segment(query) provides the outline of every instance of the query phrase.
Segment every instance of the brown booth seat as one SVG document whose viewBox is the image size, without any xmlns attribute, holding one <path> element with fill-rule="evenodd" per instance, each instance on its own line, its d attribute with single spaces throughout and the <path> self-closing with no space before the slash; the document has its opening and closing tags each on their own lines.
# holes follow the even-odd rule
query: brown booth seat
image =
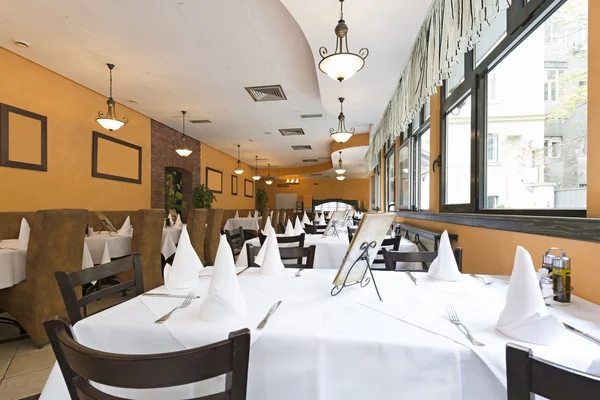
<svg viewBox="0 0 600 400">
<path fill-rule="evenodd" d="M 142 268 L 144 287 L 145 291 L 149 291 L 164 284 L 161 261 L 162 235 L 165 211 L 161 209 L 143 209 L 134 213 L 136 219 L 131 218 L 134 231 L 132 239 L 132 253 L 140 253 L 142 261 Z M 133 271 L 130 271 L 123 276 L 128 280 L 133 278 Z"/>
<path fill-rule="evenodd" d="M 20 226 L 22 218 L 25 218 L 30 226 L 31 226 L 33 220 L 34 212 L 2 212 L 0 215 L 0 240 L 13 239 L 17 239 L 19 235 L 20 230 Z"/>
<path fill-rule="evenodd" d="M 206 262 L 205 265 L 214 265 L 216 255 L 220 239 L 220 234 L 222 226 L 221 223 L 223 218 L 224 210 L 222 209 L 208 209 L 207 226 L 205 241 L 204 254 Z"/>
<path fill-rule="evenodd" d="M 204 246 L 206 234 L 206 226 L 208 214 L 208 209 L 190 209 L 188 214 L 187 229 L 190 239 L 192 245 L 203 264 L 206 265 L 205 261 Z"/>
</svg>

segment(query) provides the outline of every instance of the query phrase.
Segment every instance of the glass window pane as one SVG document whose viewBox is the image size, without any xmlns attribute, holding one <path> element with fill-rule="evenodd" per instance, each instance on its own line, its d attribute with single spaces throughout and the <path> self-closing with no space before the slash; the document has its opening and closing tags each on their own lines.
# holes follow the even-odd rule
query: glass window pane
<svg viewBox="0 0 600 400">
<path fill-rule="evenodd" d="M 385 180 L 386 178 L 386 211 L 395 210 L 395 184 L 394 186 L 395 178 L 395 155 L 393 151 L 388 158 L 387 156 L 385 163 L 386 165 Z"/>
<path fill-rule="evenodd" d="M 586 208 L 587 166 L 587 35 L 582 33 L 587 27 L 588 0 L 569 0 L 549 19 L 494 68 L 497 84 L 496 100 L 487 102 L 487 131 L 496 138 L 487 142 L 487 178 L 486 187 L 488 208 L 519 209 L 582 209 Z"/>
<path fill-rule="evenodd" d="M 450 95 L 454 89 L 464 81 L 465 59 L 464 55 L 458 56 L 458 63 L 454 64 L 451 71 L 450 76 L 446 81 L 446 98 Z"/>
<path fill-rule="evenodd" d="M 429 129 L 420 136 L 420 159 L 419 202 L 420 202 L 419 207 L 422 210 L 429 210 L 430 190 L 429 192 L 430 184 L 430 131 Z"/>
<path fill-rule="evenodd" d="M 399 167 L 398 175 L 399 179 L 398 186 L 398 199 L 397 204 L 398 208 L 410 208 L 410 171 L 409 158 L 410 154 L 408 145 L 407 145 L 399 149 L 398 156 L 398 169 Z"/>
<path fill-rule="evenodd" d="M 471 204 L 471 194 L 470 190 L 471 176 L 471 97 L 469 96 L 448 113 L 446 117 L 446 131 L 445 172 L 446 176 L 445 183 L 445 204 Z"/>
<path fill-rule="evenodd" d="M 475 47 L 476 66 L 478 65 L 502 40 L 506 35 L 507 18 L 507 10 L 505 9 L 499 13 L 487 28 L 482 31 L 478 42 Z"/>
</svg>

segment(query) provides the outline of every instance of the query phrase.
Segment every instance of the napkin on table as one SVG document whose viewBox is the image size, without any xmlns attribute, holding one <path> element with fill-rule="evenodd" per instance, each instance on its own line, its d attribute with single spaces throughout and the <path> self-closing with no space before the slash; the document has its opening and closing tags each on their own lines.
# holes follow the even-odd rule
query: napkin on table
<svg viewBox="0 0 600 400">
<path fill-rule="evenodd" d="M 117 233 L 120 235 L 128 235 L 132 233 L 133 229 L 130 222 L 130 218 L 128 215 L 122 226 L 118 231 Z"/>
<path fill-rule="evenodd" d="M 318 225 L 325 225 L 327 224 L 325 220 L 325 215 L 323 212 L 320 216 Z"/>
<path fill-rule="evenodd" d="M 229 323 L 243 321 L 247 314 L 247 306 L 240 287 L 236 273 L 235 264 L 232 251 L 225 235 L 221 235 L 212 275 L 209 287 L 208 292 L 200 307 L 199 313 L 201 319 L 213 322 Z"/>
<path fill-rule="evenodd" d="M 565 329 L 562 323 L 553 315 L 548 313 L 541 291 L 531 256 L 523 247 L 517 246 L 514 264 L 506 297 L 506 305 L 499 317 L 496 328 L 505 335 L 521 341 L 542 345 L 549 345 L 559 339 Z"/>
<path fill-rule="evenodd" d="M 27 250 L 30 233 L 30 228 L 25 218 L 22 218 L 21 222 L 19 235 L 18 240 L 18 246 L 20 250 Z"/>
<path fill-rule="evenodd" d="M 239 213 L 237 209 L 235 213 L 235 218 L 238 219 L 239 219 Z"/>
<path fill-rule="evenodd" d="M 294 231 L 294 235 L 299 235 L 305 232 L 298 216 L 296 216 L 295 226 Z"/>
<path fill-rule="evenodd" d="M 203 267 L 201 262 L 191 243 L 187 229 L 183 227 L 178 246 L 172 265 L 166 264 L 163 273 L 166 288 L 170 290 L 173 289 L 188 289 L 195 288 L 198 283 L 198 273 Z"/>
<path fill-rule="evenodd" d="M 334 212 L 330 211 L 327 216 L 327 219 L 331 219 L 333 213 Z"/>
<path fill-rule="evenodd" d="M 260 270 L 261 274 L 270 275 L 278 274 L 284 270 L 284 266 L 280 256 L 279 247 L 275 231 L 271 230 L 259 252 L 255 260 L 255 264 L 260 265 Z"/>
<path fill-rule="evenodd" d="M 252 211 L 249 211 L 247 219 L 248 218 L 252 218 Z"/>
<path fill-rule="evenodd" d="M 111 259 L 109 250 L 108 246 L 108 242 L 105 242 L 105 246 L 104 247 L 102 256 L 101 260 L 101 264 L 103 265 L 111 262 Z"/>
<path fill-rule="evenodd" d="M 274 210 L 271 210 L 269 216 L 270 217 L 272 218 L 273 216 Z"/>
<path fill-rule="evenodd" d="M 268 236 L 271 231 L 273 231 L 273 228 L 271 222 L 271 217 L 267 217 L 267 219 L 263 228 L 263 235 Z"/>
<path fill-rule="evenodd" d="M 287 236 L 294 236 L 295 232 L 294 233 L 294 228 L 291 222 L 292 221 L 288 219 L 285 232 L 284 234 Z"/>
<path fill-rule="evenodd" d="M 310 221 L 308 217 L 306 212 L 304 212 L 303 216 L 302 221 L 301 221 L 303 225 L 308 224 L 310 224 Z"/>
<path fill-rule="evenodd" d="M 94 265 L 91 254 L 87 245 L 88 244 L 84 242 L 83 254 L 82 263 L 82 269 L 87 269 L 93 267 Z"/>
<path fill-rule="evenodd" d="M 428 276 L 434 279 L 446 281 L 457 281 L 462 280 L 463 277 L 459 269 L 452 249 L 447 231 L 444 231 L 441 237 L 438 255 L 431 265 L 428 272 Z"/>
<path fill-rule="evenodd" d="M 174 227 L 178 228 L 182 228 L 183 227 L 183 223 L 181 219 L 181 214 L 177 214 L 177 216 L 176 220 L 174 224 Z"/>
</svg>

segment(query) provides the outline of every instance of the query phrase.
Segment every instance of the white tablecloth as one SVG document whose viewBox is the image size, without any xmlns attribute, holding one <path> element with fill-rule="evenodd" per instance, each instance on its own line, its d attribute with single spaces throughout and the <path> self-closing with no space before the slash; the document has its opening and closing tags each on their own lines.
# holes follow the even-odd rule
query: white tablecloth
<svg viewBox="0 0 600 400">
<path fill-rule="evenodd" d="M 342 231 L 339 238 L 327 236 L 324 239 L 321 234 L 311 235 L 306 235 L 305 239 L 304 248 L 314 244 L 316 248 L 314 266 L 315 269 L 324 269 L 339 268 L 348 249 L 349 245 L 348 237 Z M 243 246 L 236 262 L 236 267 L 248 267 L 246 244 L 249 243 L 255 246 L 260 246 L 260 242 L 258 238 L 254 238 L 247 241 Z M 418 252 L 418 248 L 415 244 L 402 237 L 400 245 L 399 251 L 404 252 Z M 420 264 L 411 263 L 403 264 L 398 262 L 398 267 L 414 269 L 421 269 Z M 383 269 L 383 263 L 380 268 Z M 291 245 L 296 247 L 296 244 Z"/>
<path fill-rule="evenodd" d="M 375 271 L 375 277 L 384 302 L 377 301 L 372 283 L 363 289 L 357 286 L 346 288 L 335 298 L 329 295 L 336 270 L 305 270 L 298 279 L 290 269 L 277 276 L 262 276 L 258 269 L 250 268 L 238 277 L 250 311 L 247 320 L 241 323 L 225 325 L 205 322 L 197 318 L 201 300 L 194 300 L 188 308 L 178 311 L 163 325 L 154 324 L 154 320 L 181 303 L 181 299 L 139 297 L 82 320 L 75 327 L 75 335 L 82 344 L 102 351 L 139 354 L 175 351 L 199 346 L 225 338 L 230 331 L 244 327 L 252 329 L 248 390 L 248 400 L 352 400 L 377 399 L 493 400 L 506 398 L 504 353 L 506 342 L 516 342 L 496 331 L 494 326 L 506 296 L 507 281 L 498 281 L 489 287 L 467 276 L 461 283 L 432 281 L 424 274 L 417 273 L 418 287 L 402 272 Z M 587 369 L 594 357 L 600 357 L 600 347 L 567 331 L 557 344 L 548 347 L 522 344 L 532 348 L 536 355 L 579 369 Z M 149 392 L 109 388 L 113 395 L 137 399 L 180 399 L 203 395 L 222 388 L 223 380 L 217 379 L 201 385 L 176 387 Z M 549 309 L 561 319 L 596 336 L 600 334 L 600 308 L 575 297 L 571 307 Z M 467 345 L 464 337 L 445 315 L 445 304 L 454 304 L 461 319 L 486 346 L 476 352 Z M 69 398 L 59 368 L 55 365 L 41 396 L 43 400 Z M 261 332 L 253 329 L 273 303 L 279 300 L 284 301 Z M 211 279 L 202 276 L 196 294 L 204 297 Z"/>
<path fill-rule="evenodd" d="M 19 250 L 18 239 L 0 240 L 0 289 L 4 289 L 15 285 L 25 280 L 26 276 L 26 250 Z"/>
<path fill-rule="evenodd" d="M 176 227 L 164 227 L 162 233 L 162 238 L 161 243 L 164 244 L 167 235 L 170 235 L 173 242 L 176 246 L 178 244 L 181 233 L 184 227 L 186 227 L 186 224 L 182 225 L 184 226 L 178 228 Z"/>
<path fill-rule="evenodd" d="M 258 231 L 259 229 L 260 220 L 257 218 L 252 218 L 245 217 L 241 218 L 231 218 L 227 220 L 224 226 L 224 230 L 229 230 L 229 231 L 237 229 L 241 227 L 246 230 L 251 230 Z"/>
<path fill-rule="evenodd" d="M 115 233 L 102 232 L 100 233 L 95 233 L 91 236 L 86 236 L 85 241 L 90 251 L 94 264 L 100 264 L 102 259 L 105 243 L 108 244 L 108 248 L 111 259 L 131 255 L 132 235 L 124 235 L 122 236 Z"/>
</svg>

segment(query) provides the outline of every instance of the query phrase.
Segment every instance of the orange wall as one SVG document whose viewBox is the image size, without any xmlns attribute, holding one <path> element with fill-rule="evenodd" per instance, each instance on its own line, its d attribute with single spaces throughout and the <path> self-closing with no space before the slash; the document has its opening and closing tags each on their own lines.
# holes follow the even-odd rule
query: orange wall
<svg viewBox="0 0 600 400">
<path fill-rule="evenodd" d="M 252 180 L 253 171 L 247 164 L 241 163 L 244 170 L 244 174 L 238 176 L 238 195 L 231 195 L 231 176 L 234 175 L 233 171 L 237 166 L 237 159 L 230 156 L 214 148 L 202 143 L 201 146 L 201 182 L 206 185 L 206 166 L 223 172 L 223 194 L 215 194 L 217 200 L 213 204 L 213 208 L 234 209 L 255 209 L 255 198 L 244 197 L 244 179 Z"/>
<path fill-rule="evenodd" d="M 4 167 L 0 167 L 0 211 L 28 211 L 53 208 L 80 208 L 110 210 L 150 208 L 150 119 L 117 103 L 118 116 L 129 118 L 129 123 L 118 131 L 112 133 L 105 130 L 95 121 L 98 111 L 106 112 L 106 97 L 95 92 L 5 49 L 0 47 L 0 102 L 47 116 L 47 143 L 48 171 L 44 172 Z M 134 184 L 91 177 L 92 155 L 92 134 L 94 130 L 141 146 L 143 150 L 142 184 Z M 102 153 L 102 165 L 110 164 L 111 154 Z M 35 151 L 39 151 L 39 141 L 30 145 Z M 19 135 L 19 127 L 10 131 L 11 135 Z M 15 149 L 15 157 L 24 150 Z M 122 157 L 121 153 L 113 157 Z"/>
<path fill-rule="evenodd" d="M 267 205 L 268 208 L 276 208 L 276 193 L 282 193 L 286 194 L 297 193 L 297 201 L 304 201 L 304 196 L 312 196 L 312 200 L 323 200 L 331 198 L 340 198 L 350 200 L 356 200 L 362 203 L 363 206 L 368 206 L 369 196 L 369 179 L 347 179 L 343 181 L 339 181 L 336 179 L 325 179 L 315 180 L 299 178 L 299 184 L 283 188 L 277 187 L 277 184 L 284 184 L 285 180 L 275 179 L 272 185 L 266 185 L 263 180 L 259 181 L 258 188 L 267 190 L 269 199 Z M 311 204 L 304 204 L 305 209 L 313 206 Z"/>
</svg>

